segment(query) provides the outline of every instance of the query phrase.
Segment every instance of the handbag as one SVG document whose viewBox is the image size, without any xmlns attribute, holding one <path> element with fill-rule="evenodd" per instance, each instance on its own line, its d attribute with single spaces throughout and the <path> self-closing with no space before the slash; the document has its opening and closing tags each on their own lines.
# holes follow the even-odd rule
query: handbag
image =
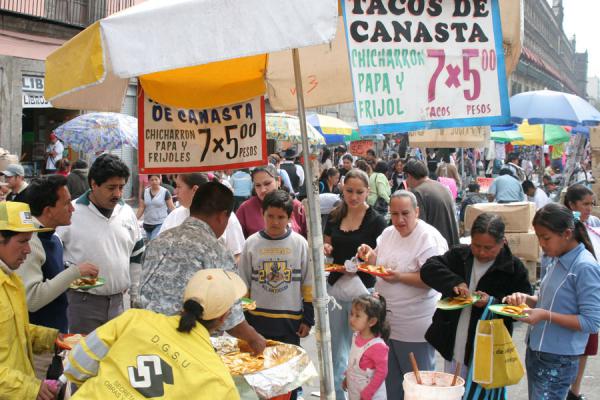
<svg viewBox="0 0 600 400">
<path fill-rule="evenodd" d="M 501 319 L 493 319 L 489 307 L 493 302 L 494 298 L 490 296 L 488 303 L 481 317 L 477 327 L 471 365 L 469 369 L 465 386 L 465 394 L 462 400 L 476 400 L 482 398 L 507 400 L 507 395 L 505 386 L 518 383 L 524 375 L 524 370 L 511 338 Z M 494 370 L 495 363 L 493 361 L 494 356 L 493 351 L 494 339 L 489 340 L 488 331 L 485 328 L 480 336 L 479 323 L 484 322 L 491 322 L 495 320 L 500 322 L 506 333 L 514 351 L 511 356 L 507 358 L 505 352 L 499 360 L 502 358 L 509 361 L 509 365 L 513 365 L 521 371 L 511 375 L 514 377 L 520 375 L 516 382 L 506 384 L 502 386 L 497 386 L 494 384 L 500 384 L 499 380 L 494 382 L 495 374 L 503 370 L 506 371 L 506 363 L 499 363 L 501 367 Z M 485 351 L 487 352 L 478 360 L 478 351 Z M 492 381 L 492 384 L 480 383 L 477 381 L 482 380 Z M 486 342 L 490 344 L 489 350 L 485 350 Z M 483 363 L 487 362 L 487 368 Z M 487 338 L 487 339 L 480 339 L 480 337 Z M 495 341 L 500 345 L 499 341 Z"/>
<path fill-rule="evenodd" d="M 332 285 L 328 285 L 328 294 L 337 300 L 342 301 L 351 301 L 355 298 L 361 295 L 368 295 L 369 292 L 358 275 L 345 273 Z"/>
<path fill-rule="evenodd" d="M 378 197 L 373 206 L 373 209 L 378 213 L 383 216 L 387 215 L 389 206 L 387 202 L 381 197 Z"/>
</svg>

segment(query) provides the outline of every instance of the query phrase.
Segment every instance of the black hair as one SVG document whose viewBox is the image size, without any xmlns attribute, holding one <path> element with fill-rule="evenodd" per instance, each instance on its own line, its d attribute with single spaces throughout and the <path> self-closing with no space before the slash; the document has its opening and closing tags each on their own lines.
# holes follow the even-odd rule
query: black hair
<svg viewBox="0 0 600 400">
<path fill-rule="evenodd" d="M 212 181 L 201 185 L 195 193 L 190 208 L 190 215 L 195 216 L 209 216 L 226 210 L 228 215 L 232 212 L 234 204 L 233 194 L 231 190 L 221 183 Z"/>
<path fill-rule="evenodd" d="M 56 164 L 56 167 L 58 171 L 66 171 L 70 165 L 69 159 L 63 158 L 59 160 L 58 160 Z"/>
<path fill-rule="evenodd" d="M 480 185 L 477 183 L 470 183 L 468 186 L 468 191 L 471 192 L 476 192 L 480 190 Z"/>
<path fill-rule="evenodd" d="M 375 166 L 374 168 L 374 172 L 383 173 L 383 174 L 387 173 L 388 169 L 388 164 L 384 161 L 378 161 Z"/>
<path fill-rule="evenodd" d="M 2 237 L 4 239 L 2 244 L 6 244 L 11 238 L 17 235 L 22 232 L 20 232 L 7 230 L 0 230 L 0 237 Z"/>
<path fill-rule="evenodd" d="M 279 175 L 275 166 L 270 164 L 268 165 L 254 168 L 251 172 L 251 177 L 253 181 L 255 175 L 258 173 L 262 172 L 266 173 L 272 177 L 277 180 L 279 176 Z"/>
<path fill-rule="evenodd" d="M 324 148 L 323 150 L 321 159 L 321 163 L 325 163 L 325 161 L 331 157 L 331 152 L 328 148 Z"/>
<path fill-rule="evenodd" d="M 563 205 L 555 203 L 550 203 L 537 211 L 534 217 L 532 224 L 535 226 L 541 226 L 557 234 L 563 234 L 568 228 L 573 231 L 574 238 L 578 243 L 583 243 L 586 249 L 595 256 L 593 246 L 589 238 L 586 227 L 580 220 L 574 218 L 573 212 L 570 209 Z"/>
<path fill-rule="evenodd" d="M 535 185 L 530 180 L 526 180 L 522 182 L 522 188 L 525 193 L 527 193 L 529 189 L 535 189 Z"/>
<path fill-rule="evenodd" d="M 362 160 L 358 160 L 355 164 L 355 167 L 364 172 L 368 174 L 369 176 L 372 171 L 372 169 L 370 166 L 366 161 L 361 159 Z"/>
<path fill-rule="evenodd" d="M 195 186 L 199 187 L 208 182 L 209 180 L 206 174 L 197 172 L 195 173 L 179 174 L 178 176 L 185 184 L 191 188 Z"/>
<path fill-rule="evenodd" d="M 513 171 L 509 168 L 507 167 L 502 167 L 499 172 L 500 177 L 501 176 L 505 175 L 509 175 L 513 177 L 514 177 Z"/>
<path fill-rule="evenodd" d="M 470 232 L 471 238 L 476 234 L 488 234 L 496 240 L 496 243 L 499 243 L 504 240 L 505 234 L 505 225 L 502 219 L 498 215 L 490 213 L 481 213 L 475 220 L 472 225 Z"/>
<path fill-rule="evenodd" d="M 46 207 L 54 207 L 59 197 L 58 192 L 61 187 L 67 186 L 67 177 L 58 174 L 54 174 L 38 178 L 33 179 L 28 186 L 25 193 L 26 202 L 29 204 L 32 216 L 40 217 Z"/>
<path fill-rule="evenodd" d="M 509 163 L 510 162 L 516 159 L 518 161 L 520 157 L 519 154 L 519 153 L 514 152 L 509 154 L 507 159 Z"/>
<path fill-rule="evenodd" d="M 404 173 L 411 176 L 415 179 L 419 180 L 428 176 L 429 175 L 428 170 L 426 164 L 420 161 L 414 159 L 410 159 L 412 160 L 407 161 L 403 169 Z"/>
<path fill-rule="evenodd" d="M 195 327 L 197 322 L 201 323 L 207 330 L 212 331 L 216 326 L 218 319 L 208 320 L 203 320 L 202 317 L 204 310 L 201 304 L 196 301 L 192 299 L 189 299 L 184 302 L 180 320 L 177 329 L 178 332 L 188 333 Z"/>
<path fill-rule="evenodd" d="M 319 178 L 320 181 L 326 181 L 328 177 L 333 177 L 340 174 L 338 173 L 340 173 L 338 169 L 334 167 L 326 169 L 324 169 L 321 174 Z"/>
<path fill-rule="evenodd" d="M 379 336 L 386 341 L 389 339 L 390 331 L 390 326 L 388 321 L 386 320 L 387 306 L 385 298 L 381 295 L 375 296 L 371 294 L 366 295 L 362 295 L 355 298 L 352 302 L 352 307 L 360 307 L 369 319 L 372 318 L 376 318 L 377 322 L 370 328 L 372 333 Z"/>
<path fill-rule="evenodd" d="M 269 207 L 278 208 L 284 210 L 290 218 L 293 211 L 293 200 L 289 193 L 283 190 L 275 190 L 265 195 L 262 204 L 262 209 L 263 213 L 266 212 Z"/>
<path fill-rule="evenodd" d="M 376 156 L 376 154 L 374 150 L 373 149 L 369 149 L 365 152 L 368 154 L 374 156 Z"/>
<path fill-rule="evenodd" d="M 351 179 L 357 179 L 361 181 L 365 186 L 367 192 L 369 188 L 369 177 L 364 171 L 357 168 L 354 168 L 346 173 L 344 182 L 347 183 Z M 348 207 L 345 201 L 341 201 L 339 205 L 334 208 L 330 213 L 330 221 L 336 223 L 340 223 L 343 218 L 345 218 L 348 212 Z"/>
<path fill-rule="evenodd" d="M 571 206 L 575 202 L 583 200 L 585 196 L 592 195 L 593 197 L 594 193 L 585 186 L 581 184 L 576 184 L 569 187 L 566 192 L 564 200 L 564 204 L 567 208 L 572 209 Z"/>
<path fill-rule="evenodd" d="M 549 181 L 550 183 L 554 183 L 554 181 L 552 177 L 553 176 L 551 176 L 547 174 L 543 175 L 542 181 L 543 179 L 544 181 L 544 179 Z"/>
<path fill-rule="evenodd" d="M 161 181 L 162 183 L 162 175 L 158 174 L 148 174 L 148 179 L 149 179 L 154 176 L 158 177 Z"/>
<path fill-rule="evenodd" d="M 79 159 L 75 161 L 72 166 L 72 169 L 87 169 L 88 167 L 88 166 L 87 162 L 81 159 Z"/>
<path fill-rule="evenodd" d="M 344 154 L 342 157 L 342 160 L 348 160 L 352 162 L 353 164 L 354 160 L 354 159 L 352 155 L 348 154 Z"/>
<path fill-rule="evenodd" d="M 112 154 L 102 154 L 95 160 L 90 169 L 88 175 L 88 182 L 91 188 L 92 184 L 92 180 L 99 186 L 106 182 L 108 180 L 114 177 L 124 178 L 126 182 L 129 179 L 130 173 L 129 169 L 125 163 L 118 157 Z"/>
</svg>

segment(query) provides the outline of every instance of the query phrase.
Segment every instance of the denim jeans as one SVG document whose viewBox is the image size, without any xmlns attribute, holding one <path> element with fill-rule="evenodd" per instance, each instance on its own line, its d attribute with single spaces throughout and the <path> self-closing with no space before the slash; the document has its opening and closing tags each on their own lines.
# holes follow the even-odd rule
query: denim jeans
<svg viewBox="0 0 600 400">
<path fill-rule="evenodd" d="M 329 316 L 331 335 L 332 355 L 336 400 L 342 400 L 346 399 L 345 391 L 342 388 L 342 384 L 348 364 L 348 358 L 352 340 L 353 333 L 349 325 L 349 316 L 352 302 L 338 301 L 341 309 L 335 308 L 329 312 Z"/>
<path fill-rule="evenodd" d="M 526 366 L 528 382 L 528 391 L 529 399 L 536 400 L 565 400 L 570 386 L 576 376 L 578 370 L 579 356 L 570 356 L 534 351 L 528 348 L 526 354 Z"/>
</svg>

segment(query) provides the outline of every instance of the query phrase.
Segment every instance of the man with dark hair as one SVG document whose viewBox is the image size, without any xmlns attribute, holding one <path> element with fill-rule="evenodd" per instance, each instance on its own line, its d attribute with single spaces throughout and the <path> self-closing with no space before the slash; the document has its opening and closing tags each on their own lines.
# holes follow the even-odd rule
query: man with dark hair
<svg viewBox="0 0 600 400">
<path fill-rule="evenodd" d="M 67 179 L 63 176 L 57 174 L 35 179 L 30 184 L 27 190 L 26 195 L 31 211 L 33 223 L 38 228 L 50 228 L 50 231 L 34 233 L 30 242 L 31 252 L 17 272 L 23 281 L 26 293 L 30 321 L 35 324 L 57 329 L 61 332 L 68 333 L 67 307 L 68 303 L 66 292 L 73 281 L 81 277 L 93 277 L 98 275 L 98 267 L 86 262 L 66 268 L 63 259 L 63 246 L 55 231 L 56 227 L 69 225 L 74 208 L 71 203 L 71 197 L 67 188 Z M 34 355 L 33 359 L 37 377 L 41 379 L 45 378 L 45 374 L 52 358 L 50 354 Z"/>
<path fill-rule="evenodd" d="M 292 148 L 288 148 L 284 153 L 284 160 L 281 162 L 280 167 L 282 170 L 286 171 L 290 179 L 294 191 L 295 196 L 300 192 L 305 180 L 304 171 L 301 165 L 294 163 L 298 155 L 296 151 Z"/>
<path fill-rule="evenodd" d="M 373 149 L 369 149 L 366 151 L 365 160 L 374 171 L 376 165 L 378 161 L 378 159 L 374 150 Z"/>
<path fill-rule="evenodd" d="M 182 303 L 181 295 L 187 282 L 198 270 L 212 268 L 221 268 L 228 271 L 236 272 L 233 256 L 217 239 L 225 232 L 234 203 L 233 192 L 219 182 L 208 182 L 197 189 L 190 207 L 190 216 L 180 225 L 166 231 L 149 243 L 143 261 L 144 276 L 140 286 L 140 297 L 135 306 L 168 315 L 175 315 L 181 311 Z M 239 301 L 232 309 L 222 328 L 235 337 L 246 340 L 256 353 L 262 353 L 266 344 L 265 339 L 260 335 L 245 321 Z"/>
<path fill-rule="evenodd" d="M 506 203 L 526 201 L 525 195 L 523 191 L 523 188 L 517 177 L 513 173 L 513 169 L 506 166 L 506 165 L 501 168 L 499 176 L 495 178 L 488 191 L 488 199 L 490 202 L 495 201 L 498 203 Z"/>
<path fill-rule="evenodd" d="M 528 200 L 536 204 L 536 210 L 537 210 L 543 207 L 551 201 L 544 191 L 540 188 L 536 188 L 533 182 L 529 181 L 530 180 L 525 180 L 522 184 L 523 191 L 528 198 Z"/>
<path fill-rule="evenodd" d="M 519 154 L 515 152 L 508 154 L 507 163 L 501 168 L 508 168 L 512 174 L 519 182 L 523 182 L 526 178 L 525 171 L 519 166 L 520 162 L 519 160 L 520 158 Z"/>
<path fill-rule="evenodd" d="M 144 248 L 144 244 L 135 213 L 122 199 L 123 189 L 130 175 L 128 167 L 116 156 L 109 154 L 102 154 L 91 166 L 88 177 L 90 189 L 73 202 L 74 210 L 71 225 L 58 228 L 56 232 L 64 244 L 64 260 L 75 263 L 90 262 L 100 267 L 99 276 L 104 279 L 104 285 L 84 291 L 80 290 L 70 290 L 67 294 L 69 302 L 68 315 L 70 332 L 88 334 L 101 325 L 122 313 L 124 309 L 123 295 L 128 289 L 133 300 L 137 294 L 141 269 L 140 263 Z"/>
<path fill-rule="evenodd" d="M 77 199 L 79 197 L 89 189 L 88 176 L 88 167 L 87 163 L 83 160 L 79 159 L 74 162 L 70 173 L 67 177 L 67 187 L 73 199 Z"/>
<path fill-rule="evenodd" d="M 429 178 L 428 175 L 429 171 L 425 163 L 412 159 L 405 164 L 403 171 L 405 175 L 405 181 L 408 187 L 416 196 L 419 208 L 419 218 L 436 228 L 447 241 L 449 247 L 459 244 L 459 240 L 458 225 L 456 219 L 455 204 L 449 189 L 440 183 Z"/>
</svg>

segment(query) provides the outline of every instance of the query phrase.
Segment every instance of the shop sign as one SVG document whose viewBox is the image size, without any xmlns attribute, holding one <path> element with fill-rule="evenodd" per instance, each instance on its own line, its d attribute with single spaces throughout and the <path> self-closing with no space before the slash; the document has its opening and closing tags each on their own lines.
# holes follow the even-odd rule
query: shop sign
<svg viewBox="0 0 600 400">
<path fill-rule="evenodd" d="M 44 97 L 44 76 L 22 75 L 22 108 L 52 108 L 52 106 Z"/>
<path fill-rule="evenodd" d="M 435 129 L 415 131 L 409 132 L 409 143 L 411 147 L 455 148 L 460 147 L 466 148 L 483 147 L 488 143 L 490 135 L 490 129 L 487 125 L 482 127 L 447 128 L 445 129 Z"/>
<path fill-rule="evenodd" d="M 491 125 L 509 123 L 509 108 L 498 0 L 417 0 L 395 1 L 365 0 L 342 0 L 343 9 L 357 120 L 362 134 L 388 133 L 441 128 Z"/>
<path fill-rule="evenodd" d="M 367 150 L 375 148 L 374 147 L 374 142 L 369 140 L 356 140 L 358 141 L 354 141 L 350 142 L 349 147 L 349 152 L 353 155 L 359 157 L 365 157 L 367 153 Z"/>
<path fill-rule="evenodd" d="M 186 173 L 251 167 L 267 164 L 267 156 L 264 97 L 257 97 L 241 103 L 217 108 L 199 110 L 177 108 L 158 104 L 146 96 L 141 88 L 138 98 L 138 150 L 140 173 Z"/>
</svg>

